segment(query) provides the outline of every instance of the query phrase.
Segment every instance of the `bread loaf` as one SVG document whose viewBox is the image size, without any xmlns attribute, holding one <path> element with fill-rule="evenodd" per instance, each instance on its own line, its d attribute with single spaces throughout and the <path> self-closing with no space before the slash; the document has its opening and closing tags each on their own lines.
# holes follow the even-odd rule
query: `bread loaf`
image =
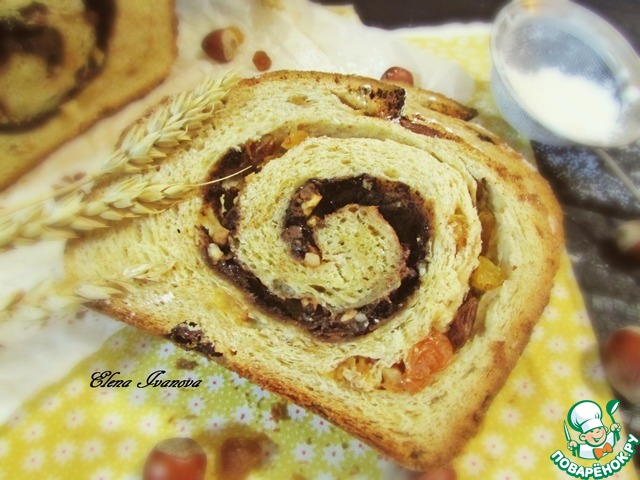
<svg viewBox="0 0 640 480">
<path fill-rule="evenodd" d="M 115 278 L 130 265 L 163 263 L 172 267 L 158 282 L 142 282 L 126 296 L 95 302 L 95 309 L 199 352 L 259 384 L 323 416 L 409 468 L 424 470 L 448 463 L 476 431 L 493 399 L 519 358 L 547 301 L 563 244 L 562 215 L 549 187 L 531 165 L 494 135 L 470 121 L 476 112 L 431 92 L 388 84 L 365 78 L 324 73 L 281 71 L 242 81 L 230 91 L 198 136 L 185 144 L 170 148 L 159 169 L 130 177 L 161 183 L 207 184 L 160 214 L 133 219 L 69 242 L 65 265 L 72 279 Z M 98 186 L 92 195 L 96 199 L 104 186 Z M 240 175 L 211 183 L 242 170 Z"/>
<path fill-rule="evenodd" d="M 146 93 L 168 75 L 176 55 L 176 21 L 173 0 L 154 2 L 115 0 L 78 0 L 50 1 L 10 0 L 0 5 L 0 189 L 6 186 L 63 143 L 85 130 L 96 121 Z"/>
</svg>

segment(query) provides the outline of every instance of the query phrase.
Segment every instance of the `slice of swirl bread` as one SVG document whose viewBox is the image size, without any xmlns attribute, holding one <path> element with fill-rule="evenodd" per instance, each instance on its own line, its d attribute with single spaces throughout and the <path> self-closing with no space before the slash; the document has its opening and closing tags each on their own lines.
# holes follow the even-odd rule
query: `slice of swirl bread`
<svg viewBox="0 0 640 480">
<path fill-rule="evenodd" d="M 354 76 L 284 71 L 244 80 L 232 89 L 195 139 L 171 149 L 158 170 L 136 175 L 152 182 L 201 184 L 247 168 L 242 174 L 203 187 L 160 214 L 130 220 L 70 242 L 65 256 L 69 276 L 78 281 L 116 277 L 130 266 L 144 263 L 173 265 L 157 282 L 142 282 L 125 297 L 95 302 L 94 307 L 106 314 L 200 352 L 266 388 L 316 412 L 410 468 L 425 469 L 448 463 L 478 428 L 492 400 L 520 356 L 548 300 L 563 243 L 562 217 L 550 188 L 530 164 L 491 133 L 469 121 L 474 111 L 433 93 Z M 104 185 L 91 193 L 97 199 Z"/>
<path fill-rule="evenodd" d="M 177 26 L 173 0 L 146 2 L 139 0 L 73 0 L 53 1 L 9 0 L 0 4 L 0 188 L 4 188 L 61 145 L 87 129 L 98 120 L 148 92 L 169 74 L 177 52 L 176 40 Z"/>
</svg>

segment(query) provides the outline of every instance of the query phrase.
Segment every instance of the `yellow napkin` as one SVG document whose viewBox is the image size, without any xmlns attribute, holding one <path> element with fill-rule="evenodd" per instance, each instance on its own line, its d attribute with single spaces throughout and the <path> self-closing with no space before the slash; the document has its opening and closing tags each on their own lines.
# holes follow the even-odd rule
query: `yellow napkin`
<svg viewBox="0 0 640 480">
<path fill-rule="evenodd" d="M 31 478 L 113 480 L 141 478 L 142 464 L 155 443 L 172 436 L 190 436 L 206 449 L 209 461 L 208 478 L 215 479 L 219 448 L 227 436 L 267 434 L 271 446 L 265 453 L 265 462 L 250 478 L 281 479 L 366 479 L 401 478 L 408 473 L 380 457 L 376 452 L 320 418 L 260 389 L 219 366 L 127 326 L 112 336 L 99 351 L 79 364 L 66 377 L 35 395 L 0 428 L 0 479 Z M 491 406 L 477 436 L 471 440 L 453 464 L 460 479 L 512 480 L 570 478 L 550 457 L 558 450 L 577 465 L 589 465 L 594 462 L 571 457 L 562 425 L 571 406 L 580 400 L 591 399 L 603 407 L 612 396 L 599 363 L 597 344 L 567 257 L 558 272 L 550 303 L 518 365 Z M 490 114 L 495 114 L 487 84 L 489 76 L 488 34 L 485 30 L 464 34 L 411 38 L 417 43 L 439 55 L 458 61 L 478 82 L 480 87 L 472 103 Z M 202 381 L 198 387 L 143 387 L 149 375 L 165 370 L 157 379 Z M 95 372 L 121 372 L 113 378 L 132 381 L 128 387 L 91 387 Z M 611 479 L 636 479 L 632 465 L 624 465 Z M 615 445 L 615 453 L 600 460 L 604 466 L 622 447 L 623 439 Z M 570 431 L 576 440 L 578 432 Z"/>
</svg>

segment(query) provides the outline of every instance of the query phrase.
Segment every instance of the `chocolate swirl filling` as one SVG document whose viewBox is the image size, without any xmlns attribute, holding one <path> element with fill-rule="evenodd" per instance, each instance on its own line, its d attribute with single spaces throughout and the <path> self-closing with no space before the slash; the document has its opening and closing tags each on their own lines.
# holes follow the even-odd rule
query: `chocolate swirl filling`
<svg viewBox="0 0 640 480">
<path fill-rule="evenodd" d="M 346 206 L 374 207 L 395 232 L 402 250 L 405 266 L 399 286 L 383 296 L 359 308 L 338 311 L 311 298 L 284 298 L 271 292 L 257 277 L 235 258 L 232 246 L 243 207 L 237 199 L 242 182 L 235 181 L 233 185 L 218 183 L 204 187 L 204 201 L 228 232 L 229 241 L 217 242 L 205 227 L 201 227 L 201 247 L 203 256 L 210 267 L 248 293 L 253 302 L 261 308 L 286 320 L 294 321 L 318 338 L 331 341 L 342 341 L 372 332 L 387 321 L 401 308 L 420 285 L 419 269 L 426 266 L 427 244 L 429 237 L 429 207 L 420 194 L 401 182 L 379 179 L 366 174 L 347 177 L 326 179 L 312 178 L 301 184 L 290 200 L 285 215 L 281 237 L 288 245 L 292 261 L 305 262 L 309 253 L 321 257 L 322 253 L 316 243 L 314 229 L 323 225 L 324 219 Z M 259 141 L 248 144 L 241 149 L 228 152 L 217 165 L 210 179 L 221 178 L 231 172 L 251 165 L 251 171 L 259 171 L 264 163 L 284 153 L 280 142 L 268 135 Z M 221 253 L 219 259 L 212 259 L 208 249 L 215 242 Z M 310 206 L 309 198 L 319 199 Z M 314 275 L 312 266 L 309 274 Z"/>
</svg>

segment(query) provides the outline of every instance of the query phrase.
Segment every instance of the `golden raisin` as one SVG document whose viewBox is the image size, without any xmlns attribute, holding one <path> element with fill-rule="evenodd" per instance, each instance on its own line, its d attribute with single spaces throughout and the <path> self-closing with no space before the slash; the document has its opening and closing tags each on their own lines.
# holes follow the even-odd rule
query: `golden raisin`
<svg viewBox="0 0 640 480">
<path fill-rule="evenodd" d="M 434 374 L 445 368 L 453 357 L 453 348 L 448 338 L 444 335 L 440 333 L 432 333 L 426 338 L 412 346 L 405 362 L 404 386 L 405 390 L 411 393 L 417 393 L 430 383 Z"/>
<path fill-rule="evenodd" d="M 478 217 L 481 224 L 481 229 L 482 253 L 487 253 L 489 250 L 493 240 L 494 232 L 496 228 L 496 222 L 495 215 L 489 210 L 484 209 L 478 211 Z"/>
<path fill-rule="evenodd" d="M 483 256 L 478 256 L 479 263 L 478 265 L 471 275 L 470 283 L 472 287 L 482 292 L 485 292 L 501 286 L 505 279 L 505 275 L 502 269 L 487 258 Z"/>
<path fill-rule="evenodd" d="M 456 252 L 460 251 L 462 248 L 466 247 L 467 243 L 468 233 L 468 223 L 466 217 L 461 214 L 457 213 L 451 216 L 449 223 L 453 231 L 454 236 L 456 244 Z"/>
<path fill-rule="evenodd" d="M 288 135 L 284 139 L 282 143 L 282 147 L 288 150 L 294 147 L 299 144 L 306 139 L 310 135 L 306 131 L 298 129 L 293 131 Z"/>
<path fill-rule="evenodd" d="M 271 67 L 272 63 L 271 59 L 268 54 L 264 51 L 260 50 L 255 52 L 252 60 L 253 60 L 254 65 L 258 71 L 263 72 L 269 70 Z"/>
</svg>

